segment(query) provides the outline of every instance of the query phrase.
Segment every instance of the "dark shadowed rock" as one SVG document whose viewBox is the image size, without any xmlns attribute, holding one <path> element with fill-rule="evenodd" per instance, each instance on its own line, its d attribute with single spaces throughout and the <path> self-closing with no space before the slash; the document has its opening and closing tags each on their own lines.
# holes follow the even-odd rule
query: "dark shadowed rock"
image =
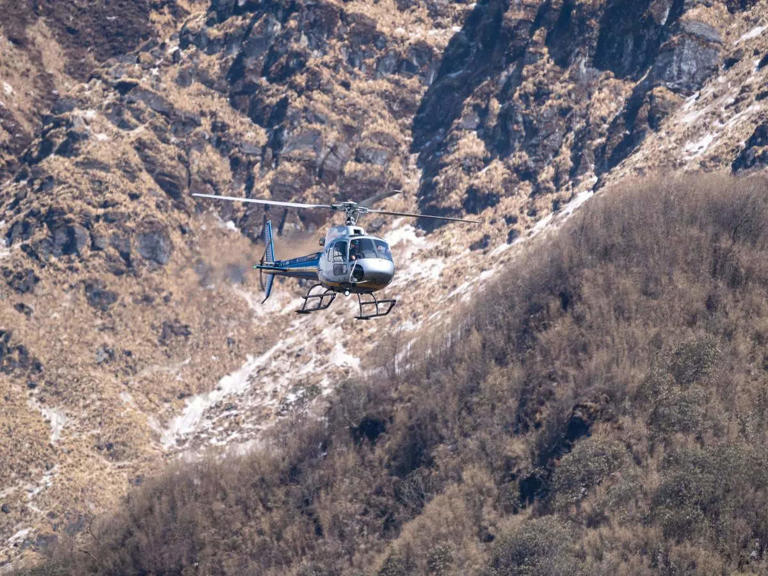
<svg viewBox="0 0 768 576">
<path fill-rule="evenodd" d="M 340 8 L 330 3 L 316 2 L 318 3 L 308 3 L 301 16 L 299 26 L 307 38 L 310 50 L 322 50 L 326 48 L 329 39 L 337 33 L 337 28 L 340 24 L 341 16 Z"/>
<path fill-rule="evenodd" d="M 472 243 L 469 247 L 471 251 L 483 250 L 489 246 L 490 242 L 491 236 L 485 233 L 481 239 L 477 241 Z"/>
<path fill-rule="evenodd" d="M 418 42 L 409 46 L 404 56 L 398 64 L 398 72 L 407 75 L 415 75 L 423 78 L 424 83 L 428 85 L 432 83 L 436 75 L 439 62 L 439 58 L 434 52 L 433 48 L 424 42 Z"/>
<path fill-rule="evenodd" d="M 33 215 L 31 214 L 21 220 L 17 220 L 10 228 L 6 236 L 6 243 L 11 246 L 17 242 L 28 240 L 34 233 L 38 225 L 38 219 Z"/>
<path fill-rule="evenodd" d="M 163 265 L 167 264 L 170 259 L 173 247 L 170 237 L 164 227 L 159 223 L 151 223 L 146 225 L 143 231 L 139 232 L 136 237 L 137 243 L 137 251 L 144 259 L 156 264 Z"/>
<path fill-rule="evenodd" d="M 58 542 L 58 535 L 51 533 L 41 534 L 36 537 L 34 543 L 34 549 L 43 553 L 49 552 L 55 548 Z"/>
<path fill-rule="evenodd" d="M 33 308 L 21 302 L 14 305 L 14 309 L 25 316 L 30 317 L 33 312 Z"/>
<path fill-rule="evenodd" d="M 38 359 L 31 355 L 28 349 L 22 344 L 12 345 L 12 331 L 8 330 L 0 330 L 0 372 L 10 374 L 18 370 L 38 373 L 42 371 L 42 365 Z"/>
<path fill-rule="evenodd" d="M 126 99 L 126 103 L 138 102 L 142 102 L 152 110 L 165 116 L 170 116 L 174 109 L 172 104 L 164 97 L 156 93 L 144 88 L 139 87 L 131 90 Z"/>
<path fill-rule="evenodd" d="M 136 145 L 136 149 L 144 165 L 146 170 L 152 177 L 160 188 L 174 200 L 180 200 L 187 187 L 187 176 L 186 169 L 176 159 L 166 157 L 156 150 L 152 149 L 148 143 L 140 140 Z"/>
<path fill-rule="evenodd" d="M 159 339 L 160 344 L 165 345 L 169 343 L 172 339 L 177 338 L 187 339 L 191 334 L 191 330 L 188 324 L 184 324 L 177 320 L 171 321 L 163 321 L 161 332 Z"/>
<path fill-rule="evenodd" d="M 485 192 L 480 190 L 474 186 L 470 186 L 467 192 L 463 204 L 463 209 L 469 213 L 477 214 L 489 207 L 493 207 L 499 203 L 500 198 L 498 194 L 491 192 Z"/>
<path fill-rule="evenodd" d="M 5 268 L 3 270 L 3 274 L 6 279 L 7 284 L 18 293 L 26 293 L 31 292 L 39 281 L 38 276 L 30 269 L 13 272 L 9 269 Z"/>
<path fill-rule="evenodd" d="M 613 71 L 617 76 L 639 78 L 653 62 L 666 36 L 666 28 L 678 19 L 682 12 L 682 3 L 671 0 L 664 0 L 654 3 L 649 0 L 615 0 L 608 3 L 600 22 L 600 29 L 594 59 L 594 63 L 597 68 Z M 665 13 L 666 17 L 658 18 Z"/>
<path fill-rule="evenodd" d="M 57 147 L 55 151 L 56 155 L 67 157 L 73 157 L 77 155 L 79 151 L 79 144 L 84 141 L 85 141 L 89 138 L 87 131 L 71 129 L 68 130 L 64 139 Z"/>
<path fill-rule="evenodd" d="M 54 227 L 51 236 L 53 256 L 58 257 L 69 255 L 76 255 L 81 256 L 85 248 L 89 243 L 89 235 L 86 229 L 77 224 L 67 224 Z"/>
<path fill-rule="evenodd" d="M 171 121 L 171 130 L 174 136 L 178 138 L 183 138 L 189 136 L 196 128 L 200 127 L 201 123 L 199 117 L 192 114 L 184 113 L 182 114 L 174 115 Z"/>
<path fill-rule="evenodd" d="M 110 245 L 115 249 L 126 264 L 131 265 L 131 239 L 128 237 L 115 232 L 110 239 Z"/>
<path fill-rule="evenodd" d="M 719 69 L 721 62 L 719 42 L 719 35 L 717 41 L 711 41 L 702 36 L 691 34 L 683 26 L 683 34 L 673 39 L 662 47 L 657 58 L 651 73 L 651 79 L 655 85 L 663 85 L 675 92 L 687 95 L 692 94 L 698 90 L 711 75 Z M 712 34 L 718 34 L 713 29 Z M 694 23 L 687 23 L 688 27 Z"/>
<path fill-rule="evenodd" d="M 648 82 L 643 82 L 637 87 L 626 103 L 623 111 L 611 122 L 605 142 L 596 152 L 595 162 L 596 172 L 602 173 L 616 166 L 626 158 L 640 145 L 651 130 L 658 130 L 663 120 L 675 106 L 674 94 L 665 88 L 661 87 L 648 91 Z"/>
<path fill-rule="evenodd" d="M 387 165 L 392 156 L 392 150 L 378 146 L 372 145 L 361 145 L 356 149 L 355 159 L 357 162 L 382 166 Z"/>
<path fill-rule="evenodd" d="M 758 126 L 745 144 L 744 148 L 733 162 L 731 167 L 733 172 L 736 173 L 755 168 L 760 168 L 768 166 L 768 123 L 763 123 Z"/>
<path fill-rule="evenodd" d="M 332 183 L 336 181 L 343 170 L 344 167 L 351 157 L 352 151 L 351 147 L 346 142 L 336 142 L 323 160 L 319 172 L 319 176 L 322 181 L 328 183 Z"/>
<path fill-rule="evenodd" d="M 212 0 L 209 12 L 215 16 L 215 21 L 222 22 L 235 14 L 235 8 L 240 4 L 235 0 Z"/>
<path fill-rule="evenodd" d="M 140 84 L 139 80 L 131 78 L 122 78 L 114 83 L 114 87 L 121 95 L 125 95 L 135 88 Z"/>
<path fill-rule="evenodd" d="M 113 291 L 106 289 L 104 284 L 101 280 L 93 279 L 85 282 L 85 293 L 88 304 L 97 309 L 102 311 L 106 311 L 116 302 L 118 298 L 117 294 Z"/>
<path fill-rule="evenodd" d="M 91 250 L 96 251 L 103 251 L 108 247 L 109 243 L 107 237 L 99 234 L 94 234 L 91 238 Z"/>
</svg>

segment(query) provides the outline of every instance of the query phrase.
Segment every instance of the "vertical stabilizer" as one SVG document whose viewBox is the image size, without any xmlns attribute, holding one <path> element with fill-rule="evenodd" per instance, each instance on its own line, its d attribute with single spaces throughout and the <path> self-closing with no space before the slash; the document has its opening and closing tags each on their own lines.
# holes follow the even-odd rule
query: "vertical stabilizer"
<svg viewBox="0 0 768 576">
<path fill-rule="evenodd" d="M 268 220 L 265 225 L 265 252 L 261 263 L 269 265 L 274 264 L 275 260 L 272 226 L 271 220 Z M 266 282 L 263 283 L 265 294 L 264 303 L 269 298 L 274 282 L 274 274 L 266 273 Z"/>
</svg>

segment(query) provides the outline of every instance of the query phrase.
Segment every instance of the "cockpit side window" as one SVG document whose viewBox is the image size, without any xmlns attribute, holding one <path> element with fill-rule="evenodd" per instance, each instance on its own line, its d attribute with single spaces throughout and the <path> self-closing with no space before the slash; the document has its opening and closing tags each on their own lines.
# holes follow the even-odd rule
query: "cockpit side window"
<svg viewBox="0 0 768 576">
<path fill-rule="evenodd" d="M 335 263 L 342 263 L 346 261 L 347 249 L 347 241 L 337 241 L 332 245 L 331 250 L 331 261 Z"/>
<path fill-rule="evenodd" d="M 383 258 L 392 261 L 392 256 L 388 245 L 385 241 L 381 240 L 375 240 L 376 253 L 378 258 Z"/>
</svg>

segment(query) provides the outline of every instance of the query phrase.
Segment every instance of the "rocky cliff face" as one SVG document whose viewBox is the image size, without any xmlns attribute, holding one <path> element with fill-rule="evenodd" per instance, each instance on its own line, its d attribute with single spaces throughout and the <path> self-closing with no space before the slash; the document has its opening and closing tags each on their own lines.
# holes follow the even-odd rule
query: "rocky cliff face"
<svg viewBox="0 0 768 576">
<path fill-rule="evenodd" d="M 0 29 L 5 57 L 0 65 L 0 163 L 3 248 L 0 252 L 0 387 L 3 392 L 0 487 L 0 542 L 5 560 L 40 549 L 60 534 L 82 531 L 89 518 L 178 451 L 253 441 L 265 425 L 288 410 L 303 409 L 340 377 L 373 364 L 383 351 L 370 328 L 352 322 L 342 304 L 324 317 L 294 319 L 289 313 L 301 288 L 287 283 L 267 306 L 255 306 L 257 285 L 247 268 L 257 257 L 256 239 L 269 216 L 290 240 L 277 240 L 280 254 L 329 221 L 322 215 L 197 202 L 192 191 L 311 201 L 356 200 L 390 187 L 404 189 L 385 206 L 447 214 L 481 214 L 485 225 L 468 230 L 450 226 L 428 231 L 372 219 L 364 224 L 391 239 L 400 269 L 391 291 L 399 298 L 397 313 L 376 326 L 400 335 L 390 354 L 435 321 L 435 306 L 453 308 L 525 244 L 513 243 L 565 215 L 605 181 L 662 170 L 759 170 L 768 165 L 766 130 L 767 27 L 765 2 L 656 0 L 412 2 L 406 0 L 290 2 L 215 0 L 209 3 L 178 0 L 98 4 L 35 2 L 12 4 Z"/>
<path fill-rule="evenodd" d="M 423 207 L 445 207 L 470 192 L 493 199 L 525 190 L 534 205 L 536 196 L 551 195 L 556 200 L 566 199 L 581 182 L 609 173 L 640 146 L 649 132 L 659 130 L 666 116 L 686 97 L 696 93 L 721 67 L 723 48 L 721 32 L 710 23 L 727 6 L 705 6 L 674 0 L 637 2 L 538 2 L 526 3 L 490 2 L 478 5 L 446 49 L 439 73 L 424 98 L 414 122 L 414 147 L 424 171 L 419 197 Z M 494 182 L 484 182 L 484 171 L 494 165 Z"/>
</svg>

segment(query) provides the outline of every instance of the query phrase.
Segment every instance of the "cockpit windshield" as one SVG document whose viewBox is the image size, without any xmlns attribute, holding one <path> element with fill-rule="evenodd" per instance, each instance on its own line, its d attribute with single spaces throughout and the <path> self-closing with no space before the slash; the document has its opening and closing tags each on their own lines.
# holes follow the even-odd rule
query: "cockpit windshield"
<svg viewBox="0 0 768 576">
<path fill-rule="evenodd" d="M 377 258 L 374 244 L 372 240 L 367 238 L 351 240 L 349 256 L 350 260 L 354 260 L 366 258 Z"/>
<path fill-rule="evenodd" d="M 375 240 L 368 238 L 358 238 L 350 241 L 349 257 L 350 261 L 366 258 L 381 258 L 391 260 L 391 256 L 387 243 L 381 240 Z"/>
</svg>

